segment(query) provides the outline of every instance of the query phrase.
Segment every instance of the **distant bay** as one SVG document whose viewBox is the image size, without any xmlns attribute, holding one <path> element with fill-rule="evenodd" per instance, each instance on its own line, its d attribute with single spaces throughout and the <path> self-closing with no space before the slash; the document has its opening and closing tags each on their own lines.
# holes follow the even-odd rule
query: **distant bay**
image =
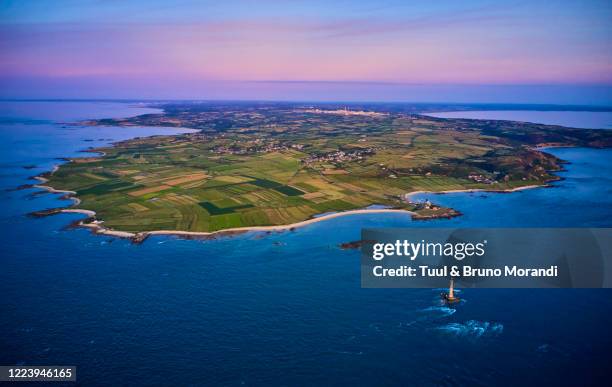
<svg viewBox="0 0 612 387">
<path fill-rule="evenodd" d="M 503 120 L 518 121 L 570 127 L 574 128 L 597 129 L 612 129 L 612 112 L 570 111 L 547 111 L 525 110 L 485 110 L 481 111 L 454 111 L 430 113 L 424 115 L 441 118 L 460 118 L 490 120 Z"/>
</svg>

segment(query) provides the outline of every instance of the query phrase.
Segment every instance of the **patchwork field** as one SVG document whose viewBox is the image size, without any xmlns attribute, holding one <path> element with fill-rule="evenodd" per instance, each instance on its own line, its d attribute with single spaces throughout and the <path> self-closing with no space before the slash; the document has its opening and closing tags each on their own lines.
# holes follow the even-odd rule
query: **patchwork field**
<svg viewBox="0 0 612 387">
<path fill-rule="evenodd" d="M 81 201 L 80 208 L 94 210 L 107 228 L 135 232 L 159 230 L 212 231 L 241 227 L 291 224 L 322 213 L 358 209 L 374 204 L 444 215 L 449 210 L 425 208 L 405 200 L 404 194 L 414 191 L 438 191 L 475 188 L 498 190 L 543 183 L 552 177 L 548 171 L 559 169 L 558 159 L 529 147 L 542 142 L 555 142 L 608 147 L 611 138 L 607 135 L 548 126 L 497 122 L 486 125 L 472 121 L 431 119 L 398 113 L 346 115 L 331 113 L 324 114 L 288 106 L 248 107 L 207 106 L 201 110 L 194 110 L 194 105 L 170 105 L 162 115 L 149 115 L 121 121 L 105 120 L 88 124 L 139 125 L 165 125 L 172 124 L 201 129 L 200 133 L 132 139 L 102 149 L 104 156 L 75 159 L 50 176 L 49 184 L 55 188 L 74 191 Z"/>
</svg>

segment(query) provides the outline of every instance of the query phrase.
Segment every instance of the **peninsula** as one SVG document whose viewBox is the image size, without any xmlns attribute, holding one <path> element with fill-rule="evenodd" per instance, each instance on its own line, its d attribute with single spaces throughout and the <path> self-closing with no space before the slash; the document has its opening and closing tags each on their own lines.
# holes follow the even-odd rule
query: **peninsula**
<svg viewBox="0 0 612 387">
<path fill-rule="evenodd" d="M 43 176 L 46 185 L 79 200 L 70 210 L 80 209 L 89 215 L 88 226 L 127 234 L 162 232 L 208 233 L 226 230 L 291 228 L 293 224 L 306 224 L 318 215 L 368 209 L 406 210 L 416 218 L 449 217 L 459 215 L 455 210 L 411 201 L 408 193 L 419 191 L 437 192 L 461 190 L 507 191 L 533 186 L 541 186 L 556 178 L 551 172 L 560 170 L 562 161 L 538 149 L 539 145 L 605 147 L 612 146 L 612 131 L 579 129 L 506 121 L 431 118 L 380 106 L 373 110 L 337 106 L 278 103 L 186 103 L 161 104 L 163 112 L 122 119 L 103 119 L 79 124 L 123 126 L 168 126 L 198 129 L 192 133 L 131 139 L 91 151 L 88 157 L 76 158 Z"/>
</svg>

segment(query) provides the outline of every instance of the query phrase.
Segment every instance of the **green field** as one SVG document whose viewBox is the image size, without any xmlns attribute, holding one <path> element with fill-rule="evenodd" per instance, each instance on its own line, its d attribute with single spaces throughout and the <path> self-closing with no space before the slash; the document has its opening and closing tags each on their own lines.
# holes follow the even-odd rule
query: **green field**
<svg viewBox="0 0 612 387">
<path fill-rule="evenodd" d="M 610 135 L 540 125 L 434 119 L 392 112 L 369 116 L 365 115 L 319 114 L 300 108 L 283 106 L 253 107 L 221 107 L 198 110 L 191 105 L 182 108 L 172 105 L 162 114 L 117 121 L 105 120 L 89 124 L 138 125 L 166 125 L 170 122 L 202 130 L 197 133 L 173 136 L 157 136 L 126 141 L 102 149 L 104 156 L 79 159 L 61 166 L 50 178 L 50 185 L 59 189 L 75 191 L 81 202 L 79 208 L 94 210 L 107 228 L 134 232 L 158 230 L 212 231 L 238 227 L 291 224 L 325 212 L 358 209 L 374 204 L 383 204 L 396 208 L 415 209 L 415 204 L 406 202 L 403 195 L 414 190 L 437 191 L 472 188 L 499 190 L 525 185 L 542 184 L 553 176 L 548 171 L 559 169 L 558 160 L 550 155 L 534 150 L 530 146 L 545 142 L 568 143 L 592 146 L 609 146 Z M 223 117 L 222 131 L 215 125 Z"/>
</svg>

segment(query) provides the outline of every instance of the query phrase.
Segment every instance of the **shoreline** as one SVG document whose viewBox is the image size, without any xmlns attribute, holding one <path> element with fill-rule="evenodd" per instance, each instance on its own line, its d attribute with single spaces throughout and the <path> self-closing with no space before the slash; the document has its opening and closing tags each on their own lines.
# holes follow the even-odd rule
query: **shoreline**
<svg viewBox="0 0 612 387">
<path fill-rule="evenodd" d="M 216 231 L 206 232 L 183 231 L 175 230 L 161 230 L 142 232 L 151 235 L 176 235 L 199 236 L 208 236 L 219 235 L 225 233 L 236 233 L 257 231 L 261 232 L 284 231 L 295 229 L 319 222 L 344 216 L 375 213 L 399 213 L 409 215 L 415 215 L 413 211 L 398 209 L 356 209 L 358 210 L 353 210 L 338 212 L 286 225 L 258 226 L 231 228 Z"/>
<path fill-rule="evenodd" d="M 87 217 L 76 222 L 76 226 L 88 228 L 95 234 L 131 239 L 135 243 L 141 243 L 150 236 L 159 235 L 173 235 L 187 237 L 209 237 L 240 234 L 250 232 L 278 232 L 289 231 L 320 222 L 340 217 L 354 215 L 380 213 L 398 213 L 413 216 L 418 214 L 414 211 L 390 208 L 386 209 L 361 209 L 338 212 L 308 219 L 298 222 L 285 225 L 257 226 L 231 228 L 209 232 L 201 231 L 161 230 L 134 232 L 115 230 L 109 229 L 103 226 L 103 221 L 95 219 L 96 211 L 74 208 L 55 208 L 45 215 L 50 215 L 60 213 L 77 213 L 86 215 Z M 411 199 L 414 195 L 426 193 L 436 194 L 481 192 L 502 193 L 508 193 L 530 189 L 550 187 L 547 182 L 541 185 L 528 185 L 505 190 L 480 188 L 439 191 L 413 191 L 403 195 L 406 200 Z M 76 196 L 76 192 L 67 190 L 60 190 L 44 184 L 50 180 L 40 175 L 33 177 L 43 183 L 33 185 L 32 187 L 45 190 L 50 193 L 65 193 L 64 199 L 73 201 L 72 207 L 78 206 L 81 202 Z M 48 174 L 52 174 L 60 168 L 57 164 Z M 92 222 L 86 223 L 89 219 Z"/>
</svg>

